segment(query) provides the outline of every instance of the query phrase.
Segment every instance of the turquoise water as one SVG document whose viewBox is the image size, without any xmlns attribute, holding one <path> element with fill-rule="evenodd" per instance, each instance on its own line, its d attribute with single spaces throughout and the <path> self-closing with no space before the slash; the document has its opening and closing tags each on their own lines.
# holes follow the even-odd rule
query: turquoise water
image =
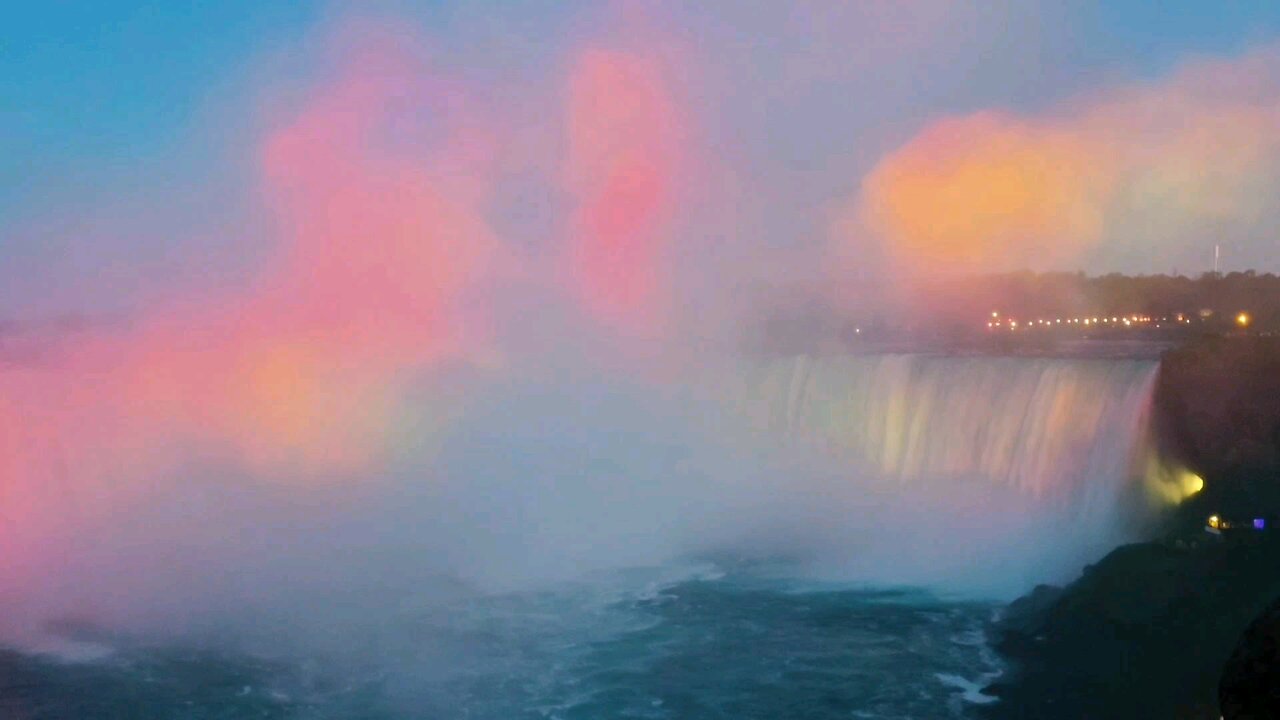
<svg viewBox="0 0 1280 720">
<path fill-rule="evenodd" d="M 549 718 L 958 718 L 984 699 L 976 690 L 1000 671 L 981 631 L 995 609 L 988 603 L 942 600 L 924 592 L 815 585 L 749 573 L 706 572 L 679 580 L 664 579 L 661 572 L 636 570 L 534 592 L 471 597 L 351 628 L 333 628 L 346 636 L 342 652 L 307 653 L 232 650 L 211 639 L 146 643 L 101 637 L 64 639 L 54 652 L 0 655 L 0 715 L 6 718 L 299 718 L 303 719 L 458 718 L 492 719 Z"/>
</svg>

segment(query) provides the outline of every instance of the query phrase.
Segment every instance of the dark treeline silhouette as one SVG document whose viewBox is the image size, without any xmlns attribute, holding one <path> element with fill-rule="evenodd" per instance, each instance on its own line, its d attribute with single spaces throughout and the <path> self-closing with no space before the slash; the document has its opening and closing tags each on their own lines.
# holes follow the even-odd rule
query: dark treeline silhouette
<svg viewBox="0 0 1280 720">
<path fill-rule="evenodd" d="M 1018 340 L 1012 332 L 998 344 L 1022 344 L 1071 335 L 1098 339 L 1132 337 L 1181 341 L 1197 335 L 1231 333 L 1280 334 L 1280 275 L 1250 271 L 1192 276 L 1110 274 L 1092 277 L 1080 272 L 1038 273 L 1027 271 L 950 278 L 916 286 L 894 294 L 888 285 L 881 293 L 865 293 L 861 302 L 849 302 L 809 290 L 758 287 L 751 296 L 755 301 L 744 339 L 746 347 L 771 352 L 809 352 L 840 349 L 885 340 L 906 340 L 941 345 L 990 344 L 992 313 L 1006 323 L 1013 318 L 1022 324 L 1043 319 L 1054 324 L 1050 333 Z M 1089 325 L 1066 323 L 1071 318 L 1131 317 L 1135 315 L 1152 318 L 1150 323 Z M 1180 315 L 1191 322 L 1169 323 Z M 1243 312 L 1247 318 L 1245 326 L 1236 321 Z"/>
<path fill-rule="evenodd" d="M 1280 276 L 1247 271 L 1222 274 L 1206 273 L 1197 277 L 1161 275 L 1128 276 L 1115 273 L 1093 277 L 1078 273 L 1009 273 L 973 279 L 977 295 L 1002 300 L 1008 308 L 1004 312 L 1023 316 L 1116 315 L 1143 314 L 1155 317 L 1168 317 L 1180 312 L 1198 317 L 1204 312 L 1224 325 L 1230 325 L 1241 311 L 1249 314 L 1251 327 L 1260 330 L 1280 330 Z"/>
</svg>

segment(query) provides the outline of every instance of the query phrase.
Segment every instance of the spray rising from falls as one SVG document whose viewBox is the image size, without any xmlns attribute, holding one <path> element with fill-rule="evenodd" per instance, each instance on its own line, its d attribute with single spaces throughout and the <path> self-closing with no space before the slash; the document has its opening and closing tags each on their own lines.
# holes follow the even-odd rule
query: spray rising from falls
<svg viewBox="0 0 1280 720">
<path fill-rule="evenodd" d="M 1147 422 L 1156 363 L 1131 361 L 901 356 L 738 360 L 676 379 L 528 367 L 423 379 L 450 391 L 400 393 L 388 462 L 354 485 L 279 483 L 209 454 L 187 457 L 166 436 L 122 435 L 135 448 L 169 450 L 153 467 L 126 464 L 90 443 L 79 453 L 54 453 L 57 474 L 39 474 L 39 444 L 7 475 L 0 544 L 5 547 L 2 635 L 20 635 L 52 617 L 74 616 L 112 627 L 168 630 L 264 616 L 279 624 L 339 625 L 359 595 L 363 616 L 376 617 L 458 591 L 502 592 L 573 579 L 589 572 L 716 558 L 786 560 L 789 572 L 826 579 L 929 587 L 1011 598 L 1037 582 L 1065 581 L 1116 544 L 1140 533 L 1146 493 L 1138 480 L 1150 455 Z M 63 436 L 55 423 L 47 429 L 50 448 Z M 65 476 L 63 485 L 39 482 Z"/>
<path fill-rule="evenodd" d="M 530 365 L 429 374 L 395 394 L 390 458 L 354 483 L 282 483 L 211 453 L 189 454 L 164 436 L 120 434 L 57 454 L 67 422 L 10 422 L 9 449 L 0 498 L 0 644 L 67 658 L 104 658 L 125 688 L 153 686 L 131 675 L 135 657 L 153 663 L 150 647 L 213 648 L 221 658 L 265 658 L 281 673 L 234 684 L 235 702 L 278 703 L 299 696 L 322 717 L 367 716 L 372 697 L 394 718 L 441 706 L 440 717 L 513 717 L 532 707 L 590 708 L 583 717 L 638 716 L 670 687 L 632 692 L 667 666 L 711 669 L 679 675 L 696 688 L 789 687 L 803 697 L 834 688 L 873 698 L 867 684 L 895 688 L 927 706 L 945 702 L 954 679 L 991 671 L 973 632 L 991 606 L 970 599 L 1011 598 L 1038 582 L 1066 580 L 1137 528 L 1145 487 L 1136 481 L 1149 450 L 1146 428 L 1156 364 L 1144 362 L 902 356 L 733 360 L 706 371 L 652 378 L 624 372 Z M 775 654 L 759 667 L 723 658 L 753 627 L 780 642 L 773 650 L 822 670 L 777 684 Z M 106 451 L 118 436 L 149 452 L 167 448 L 173 462 L 140 467 Z M 888 585 L 941 590 L 941 601 L 885 590 Z M 831 667 L 857 668 L 853 679 L 829 673 Z M 37 473 L 52 458 L 57 472 Z"/>
</svg>

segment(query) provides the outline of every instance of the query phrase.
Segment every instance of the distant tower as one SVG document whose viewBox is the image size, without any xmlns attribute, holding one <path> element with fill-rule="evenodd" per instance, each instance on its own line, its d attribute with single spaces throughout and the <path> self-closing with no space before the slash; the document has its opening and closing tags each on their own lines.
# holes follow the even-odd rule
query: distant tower
<svg viewBox="0 0 1280 720">
<path fill-rule="evenodd" d="M 1221 244 L 1215 243 L 1214 255 L 1213 274 L 1216 277 L 1219 271 L 1220 245 Z"/>
</svg>

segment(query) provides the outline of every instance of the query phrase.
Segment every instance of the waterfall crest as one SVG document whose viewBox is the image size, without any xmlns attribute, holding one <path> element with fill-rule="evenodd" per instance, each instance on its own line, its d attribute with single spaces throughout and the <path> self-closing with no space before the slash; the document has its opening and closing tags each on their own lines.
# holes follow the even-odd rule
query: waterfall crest
<svg viewBox="0 0 1280 720">
<path fill-rule="evenodd" d="M 1079 558 L 1140 536 L 1154 503 L 1168 498 L 1153 492 L 1150 468 L 1157 465 L 1149 424 L 1158 362 L 1142 360 L 932 356 L 928 355 L 868 355 L 829 357 L 801 356 L 754 361 L 718 379 L 732 413 L 763 441 L 783 445 L 793 454 L 821 459 L 860 491 L 878 488 L 882 495 L 908 498 L 934 509 L 968 501 L 967 514 L 1010 513 L 1022 515 L 1019 536 L 1054 528 L 1054 543 L 1079 548 Z"/>
</svg>

